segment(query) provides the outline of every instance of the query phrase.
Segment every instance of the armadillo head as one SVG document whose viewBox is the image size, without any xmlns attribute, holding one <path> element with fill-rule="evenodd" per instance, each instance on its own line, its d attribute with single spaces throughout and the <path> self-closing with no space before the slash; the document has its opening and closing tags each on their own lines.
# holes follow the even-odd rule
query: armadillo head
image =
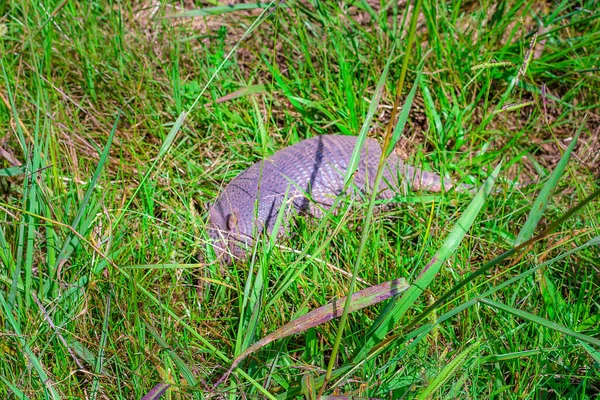
<svg viewBox="0 0 600 400">
<path fill-rule="evenodd" d="M 242 239 L 244 235 L 240 234 L 238 228 L 239 210 L 229 207 L 224 207 L 223 201 L 218 201 L 210 208 L 207 228 L 207 232 L 212 242 L 212 246 L 218 260 L 224 265 L 231 265 L 232 258 L 244 258 L 245 252 L 241 246 L 241 242 L 246 244 L 246 240 Z"/>
</svg>

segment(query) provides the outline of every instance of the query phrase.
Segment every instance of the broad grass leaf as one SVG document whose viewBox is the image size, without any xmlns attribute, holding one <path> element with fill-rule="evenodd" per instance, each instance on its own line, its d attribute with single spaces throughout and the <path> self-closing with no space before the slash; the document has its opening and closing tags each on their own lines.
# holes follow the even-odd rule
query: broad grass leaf
<svg viewBox="0 0 600 400">
<path fill-rule="evenodd" d="M 157 400 L 161 398 L 162 396 L 170 386 L 170 384 L 164 383 L 158 383 L 145 395 L 140 399 L 143 400 Z"/>
<path fill-rule="evenodd" d="M 24 168 L 22 167 L 10 167 L 8 168 L 0 169 L 0 177 L 11 177 L 20 175 L 24 174 Z"/>
<path fill-rule="evenodd" d="M 579 341 L 581 345 L 586 351 L 598 366 L 600 366 L 600 351 L 591 347 L 591 346 L 584 342 L 583 341 Z"/>
<path fill-rule="evenodd" d="M 346 298 L 342 298 L 312 311 L 286 324 L 280 328 L 266 336 L 249 347 L 236 357 L 228 371 L 216 382 L 215 387 L 221 384 L 239 364 L 245 358 L 273 341 L 281 339 L 325 323 L 341 316 Z M 404 278 L 400 278 L 364 289 L 355 293 L 351 297 L 350 313 L 378 303 L 407 290 L 410 286 L 406 284 Z"/>
<path fill-rule="evenodd" d="M 13 392 L 17 399 L 22 400 L 29 400 L 29 398 L 27 395 L 11 382 L 7 380 L 4 376 L 0 375 L 0 380 L 2 380 L 8 389 Z"/>
</svg>

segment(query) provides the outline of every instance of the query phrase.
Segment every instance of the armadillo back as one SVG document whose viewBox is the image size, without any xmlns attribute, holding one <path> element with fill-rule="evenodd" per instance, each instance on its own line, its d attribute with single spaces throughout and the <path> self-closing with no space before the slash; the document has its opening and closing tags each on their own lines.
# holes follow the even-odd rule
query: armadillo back
<svg viewBox="0 0 600 400">
<path fill-rule="evenodd" d="M 311 206 L 311 201 L 326 208 L 332 204 L 336 196 L 342 193 L 344 186 L 344 179 L 352 152 L 356 143 L 356 137 L 336 135 L 322 135 L 301 142 L 276 153 L 269 159 L 252 167 L 254 176 L 259 176 L 262 163 L 262 179 L 256 179 L 261 183 L 258 188 L 260 198 L 258 211 L 258 220 L 267 230 L 271 230 L 289 185 L 288 197 L 290 206 L 299 211 L 312 211 L 318 209 L 318 206 Z M 354 186 L 360 190 L 364 190 L 367 184 L 371 187 L 374 180 L 381 151 L 379 144 L 372 139 L 368 139 L 362 152 L 358 170 L 354 178 Z M 382 193 L 389 197 L 393 195 L 392 191 L 383 189 Z"/>
</svg>

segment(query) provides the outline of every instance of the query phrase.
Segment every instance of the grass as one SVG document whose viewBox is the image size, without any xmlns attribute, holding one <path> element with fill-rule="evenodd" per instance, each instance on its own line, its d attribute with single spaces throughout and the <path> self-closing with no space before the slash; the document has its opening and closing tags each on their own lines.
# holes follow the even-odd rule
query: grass
<svg viewBox="0 0 600 400">
<path fill-rule="evenodd" d="M 207 16 L 164 18 L 185 10 L 181 3 L 134 5 L 115 2 L 55 2 L 46 4 L 10 2 L 0 7 L 0 42 L 2 74 L 0 116 L 0 306 L 0 398 L 141 398 L 159 383 L 167 383 L 170 398 L 238 397 L 263 398 L 316 397 L 321 389 L 338 329 L 337 319 L 276 340 L 247 357 L 222 385 L 211 387 L 245 349 L 296 318 L 347 295 L 365 221 L 366 205 L 358 205 L 325 220 L 298 220 L 292 236 L 273 247 L 258 245 L 256 257 L 226 269 L 212 262 L 204 229 L 206 207 L 226 183 L 254 162 L 304 138 L 325 133 L 359 134 L 387 62 L 390 67 L 369 135 L 382 138 L 388 124 L 405 53 L 411 8 L 368 1 L 352 3 L 283 3 L 273 12 L 263 6 L 253 10 L 185 6 L 187 11 L 202 9 Z M 408 122 L 396 149 L 413 164 L 478 187 L 501 165 L 493 193 L 486 198 L 452 192 L 442 194 L 404 193 L 372 219 L 360 264 L 356 291 L 404 276 L 412 288 L 389 301 L 349 314 L 324 395 L 394 398 L 592 398 L 600 393 L 600 288 L 600 204 L 596 197 L 560 224 L 552 224 L 598 190 L 600 135 L 598 128 L 600 18 L 594 1 L 547 3 L 518 1 L 499 3 L 423 3 L 403 92 L 404 97 L 416 81 L 418 65 L 424 63 Z M 535 32 L 539 33 L 525 74 L 516 79 Z M 515 246 L 552 227 L 538 240 L 513 253 Z M 511 187 L 510 181 L 540 183 Z"/>
</svg>

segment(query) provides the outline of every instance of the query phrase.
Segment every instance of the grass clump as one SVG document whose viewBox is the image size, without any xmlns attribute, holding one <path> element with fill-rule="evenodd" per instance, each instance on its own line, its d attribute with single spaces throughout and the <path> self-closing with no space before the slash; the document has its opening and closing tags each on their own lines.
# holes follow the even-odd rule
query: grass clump
<svg viewBox="0 0 600 400">
<path fill-rule="evenodd" d="M 7 3 L 0 12 L 1 93 L 0 178 L 0 398 L 141 398 L 155 388 L 154 397 L 166 389 L 171 397 L 312 397 L 332 395 L 384 398 L 481 397 L 524 398 L 592 398 L 600 392 L 598 327 L 600 207 L 597 199 L 600 145 L 597 111 L 599 84 L 597 71 L 600 22 L 593 0 L 572 5 L 533 2 L 422 4 L 414 35 L 406 34 L 414 8 L 368 1 L 352 3 L 280 3 L 276 7 L 160 5 L 104 2 Z M 256 350 L 220 386 L 212 387 L 237 357 L 262 338 L 312 310 L 345 297 L 364 228 L 366 207 L 355 207 L 316 224 L 299 220 L 293 236 L 279 247 L 230 268 L 199 262 L 198 253 L 208 258 L 203 215 L 224 184 L 254 162 L 304 138 L 325 133 L 359 134 L 364 125 L 372 136 L 383 137 L 392 117 L 403 60 L 410 49 L 402 105 L 412 86 L 417 88 L 406 126 L 396 148 L 410 163 L 492 192 L 488 195 L 406 193 L 372 219 L 358 270 L 356 291 L 404 277 L 411 288 L 388 301 L 348 315 L 328 384 L 322 386 L 338 329 L 337 322 L 313 325 Z M 490 175 L 497 176 L 495 186 L 483 185 Z M 540 182 L 519 187 L 509 182 Z M 416 44 L 406 49 L 411 35 Z"/>
</svg>

